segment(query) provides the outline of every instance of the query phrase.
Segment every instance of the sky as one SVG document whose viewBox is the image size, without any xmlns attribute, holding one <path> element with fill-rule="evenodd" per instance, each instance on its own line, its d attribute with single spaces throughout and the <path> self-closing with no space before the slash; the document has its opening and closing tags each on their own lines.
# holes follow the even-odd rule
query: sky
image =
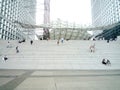
<svg viewBox="0 0 120 90">
<path fill-rule="evenodd" d="M 50 17 L 51 21 L 54 21 L 58 19 L 58 18 L 64 21 L 66 21 L 78 24 L 84 24 L 82 25 L 87 24 L 91 24 L 91 3 L 90 1 L 92 0 L 50 0 Z M 43 14 L 42 9 L 43 11 L 42 5 L 43 7 L 43 0 L 36 0 L 40 3 L 38 3 L 38 7 L 39 9 L 37 11 L 37 23 L 42 23 L 43 21 L 42 16 Z"/>
<path fill-rule="evenodd" d="M 51 0 L 51 12 L 50 10 L 51 14 L 51 21 L 54 20 L 58 19 L 56 18 L 60 18 L 60 19 L 65 21 L 74 22 L 78 24 L 90 24 L 91 22 L 91 3 L 90 1 L 92 0 Z"/>
</svg>

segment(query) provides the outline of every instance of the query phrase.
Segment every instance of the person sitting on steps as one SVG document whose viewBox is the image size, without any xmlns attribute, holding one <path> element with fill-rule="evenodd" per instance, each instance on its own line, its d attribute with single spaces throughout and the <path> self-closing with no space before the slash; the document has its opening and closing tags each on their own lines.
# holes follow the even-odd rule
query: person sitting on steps
<svg viewBox="0 0 120 90">
<path fill-rule="evenodd" d="M 106 59 L 103 59 L 102 62 L 102 64 L 107 65 L 111 65 L 111 64 L 110 60 Z"/>
<path fill-rule="evenodd" d="M 5 55 L 3 58 L 4 61 L 8 60 L 8 57 Z"/>
</svg>

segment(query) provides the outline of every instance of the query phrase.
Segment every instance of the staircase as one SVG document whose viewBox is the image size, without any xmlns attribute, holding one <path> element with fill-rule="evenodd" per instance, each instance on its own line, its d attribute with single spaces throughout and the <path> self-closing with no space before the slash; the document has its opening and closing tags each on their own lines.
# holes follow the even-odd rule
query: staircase
<svg viewBox="0 0 120 90">
<path fill-rule="evenodd" d="M 120 69 L 120 43 L 117 41 L 112 41 L 109 43 L 108 43 L 105 41 L 100 41 L 74 40 L 64 41 L 64 43 L 59 43 L 61 44 L 57 45 L 57 40 L 41 41 L 34 41 L 32 46 L 30 43 L 30 41 L 26 41 L 25 43 L 19 43 L 16 41 L 10 41 L 11 45 L 12 43 L 12 48 L 6 48 L 7 44 L 7 41 L 2 41 L 1 39 L 0 44 L 0 55 L 1 53 L 0 60 L 0 69 L 29 69 L 52 70 L 112 70 Z M 101 62 L 103 58 L 106 58 L 110 60 L 111 62 L 111 66 L 106 66 L 102 64 L 101 63 Z M 95 52 L 90 52 L 89 47 L 90 45 L 94 44 L 95 42 L 95 48 L 96 46 Z M 2 61 L 2 57 L 5 55 L 7 55 L 8 59 L 6 62 L 3 60 Z M 20 52 L 18 53 L 16 53 L 15 47 L 18 46 Z"/>
</svg>

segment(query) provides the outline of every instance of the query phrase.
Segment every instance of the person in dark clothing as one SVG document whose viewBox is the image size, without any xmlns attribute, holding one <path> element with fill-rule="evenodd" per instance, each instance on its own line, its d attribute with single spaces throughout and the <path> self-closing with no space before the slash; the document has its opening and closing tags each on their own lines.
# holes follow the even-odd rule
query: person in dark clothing
<svg viewBox="0 0 120 90">
<path fill-rule="evenodd" d="M 5 55 L 3 58 L 4 61 L 8 60 L 8 57 Z"/>
<path fill-rule="evenodd" d="M 110 60 L 106 59 L 103 59 L 102 62 L 102 64 L 107 65 L 111 65 L 111 64 Z"/>
<path fill-rule="evenodd" d="M 106 65 L 106 62 L 104 58 L 102 61 L 102 64 Z"/>
<path fill-rule="evenodd" d="M 107 39 L 107 43 L 109 43 L 109 39 Z"/>
<path fill-rule="evenodd" d="M 16 53 L 19 53 L 19 50 L 17 48 Z"/>
<path fill-rule="evenodd" d="M 18 43 L 26 42 L 25 41 L 25 39 L 21 40 L 19 40 Z"/>
<path fill-rule="evenodd" d="M 17 45 L 16 48 L 16 53 L 19 53 L 19 50 Z"/>
<path fill-rule="evenodd" d="M 30 41 L 31 45 L 33 44 L 33 40 Z"/>
<path fill-rule="evenodd" d="M 16 50 L 18 50 L 18 46 L 16 46 Z"/>
</svg>

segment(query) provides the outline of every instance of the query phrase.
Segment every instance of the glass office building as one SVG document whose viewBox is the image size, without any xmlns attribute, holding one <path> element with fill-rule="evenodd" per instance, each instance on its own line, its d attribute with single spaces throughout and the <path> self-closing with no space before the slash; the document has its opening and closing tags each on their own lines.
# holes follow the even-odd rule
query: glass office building
<svg viewBox="0 0 120 90">
<path fill-rule="evenodd" d="M 3 40 L 13 40 L 27 38 L 25 37 L 29 38 L 29 35 L 26 35 L 29 33 L 26 31 L 29 31 L 29 29 L 23 27 L 25 24 L 32 25 L 30 24 L 34 25 L 36 20 L 35 19 L 35 6 L 37 5 L 32 6 L 31 7 L 31 3 L 33 5 L 33 3 L 36 4 L 36 0 L 0 0 L 0 39 Z"/>
<path fill-rule="evenodd" d="M 92 8 L 92 22 L 94 26 L 102 26 L 112 24 L 120 21 L 120 0 L 91 0 Z"/>
<path fill-rule="evenodd" d="M 92 24 L 95 26 L 103 26 L 110 25 L 115 23 L 119 23 L 120 21 L 120 0 L 91 0 L 92 10 Z M 115 27 L 108 30 L 104 30 L 102 34 L 101 34 L 97 36 L 101 36 L 105 38 L 106 39 L 114 38 L 115 37 L 116 39 L 116 36 L 120 35 L 120 27 L 119 25 Z"/>
</svg>

